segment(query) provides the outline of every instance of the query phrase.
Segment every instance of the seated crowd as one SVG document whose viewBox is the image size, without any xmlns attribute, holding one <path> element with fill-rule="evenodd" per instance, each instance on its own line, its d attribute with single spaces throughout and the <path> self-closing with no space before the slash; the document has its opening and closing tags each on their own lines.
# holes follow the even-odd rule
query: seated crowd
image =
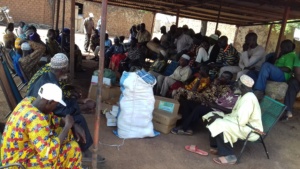
<svg viewBox="0 0 300 169">
<path fill-rule="evenodd" d="M 168 33 L 165 26 L 161 27 L 162 38 L 151 40 L 151 34 L 146 29 L 146 25 L 144 23 L 131 27 L 128 42 L 124 43 L 125 36 L 115 37 L 113 44 L 107 33 L 105 37 L 105 51 L 104 66 L 121 75 L 123 71 L 129 71 L 144 68 L 158 80 L 154 90 L 155 95 L 172 98 L 179 101 L 182 118 L 172 130 L 171 133 L 179 135 L 192 135 L 200 119 L 204 120 L 210 132 L 210 152 L 220 157 L 212 159 L 218 164 L 233 164 L 238 160 L 233 152 L 233 144 L 239 139 L 244 139 L 252 129 L 247 126 L 249 124 L 258 130 L 263 131 L 259 101 L 264 97 L 267 81 L 288 82 L 288 87 L 284 102 L 287 107 L 284 119 L 292 117 L 292 109 L 297 94 L 300 90 L 300 65 L 299 58 L 295 52 L 295 44 L 290 40 L 285 40 L 281 42 L 279 55 L 267 59 L 265 49 L 257 43 L 258 37 L 256 33 L 250 31 L 246 36 L 242 51 L 237 51 L 233 45 L 228 43 L 228 38 L 217 31 L 208 37 L 195 32 L 186 25 L 179 28 L 172 24 Z M 89 149 L 93 142 L 92 138 L 82 113 L 87 113 L 95 108 L 95 102 L 81 98 L 81 92 L 79 88 L 65 83 L 68 70 L 70 57 L 75 57 L 75 68 L 76 72 L 82 72 L 82 54 L 79 47 L 75 44 L 75 56 L 70 56 L 70 29 L 66 28 L 60 33 L 52 29 L 48 29 L 46 43 L 42 42 L 35 27 L 21 22 L 17 31 L 18 37 L 13 33 L 14 25 L 9 23 L 5 31 L 4 41 L 6 50 L 15 52 L 12 56 L 16 73 L 28 87 L 26 96 L 13 111 L 5 127 L 1 148 L 1 157 L 2 163 L 9 163 L 18 162 L 28 167 L 64 166 L 64 168 L 81 168 L 81 157 L 88 159 L 92 158 Z M 85 47 L 87 51 L 91 49 L 95 55 L 95 60 L 99 61 L 99 31 L 93 28 L 93 33 L 90 39 L 89 48 Z M 186 150 L 206 156 L 207 152 L 201 150 L 195 146 L 185 146 Z M 13 150 L 23 154 L 18 158 L 12 155 Z M 151 66 L 145 63 L 146 58 L 153 60 Z M 253 135 L 248 140 L 255 141 L 259 137 Z M 105 158 L 99 157 L 98 161 L 103 162 Z M 45 145 L 49 149 L 44 149 Z"/>
</svg>

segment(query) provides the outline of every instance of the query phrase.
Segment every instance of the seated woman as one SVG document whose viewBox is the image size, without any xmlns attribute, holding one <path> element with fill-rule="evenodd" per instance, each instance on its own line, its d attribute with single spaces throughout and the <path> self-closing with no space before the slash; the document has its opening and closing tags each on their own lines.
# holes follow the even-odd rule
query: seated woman
<svg viewBox="0 0 300 169">
<path fill-rule="evenodd" d="M 207 66 L 201 66 L 199 73 L 195 74 L 193 78 L 191 80 L 193 81 L 185 86 L 173 91 L 172 95 L 175 100 L 183 99 L 187 99 L 187 96 L 194 95 L 191 93 L 200 92 L 204 89 L 209 86 L 210 80 L 208 73 L 209 70 Z"/>
<path fill-rule="evenodd" d="M 100 41 L 99 37 L 100 39 L 99 33 L 97 29 L 95 29 L 94 32 L 91 37 L 90 42 L 90 49 L 93 51 L 95 51 L 96 47 L 100 45 Z"/>
<path fill-rule="evenodd" d="M 27 78 L 29 81 L 33 75 L 38 71 L 40 67 L 38 63 L 45 52 L 46 51 L 46 47 L 44 44 L 40 43 L 40 39 L 38 35 L 33 33 L 30 36 L 29 34 L 29 39 L 25 41 L 29 44 L 31 50 L 26 52 L 23 51 L 23 56 L 24 57 L 20 58 L 19 63 L 24 74 Z M 24 41 L 22 44 L 22 46 L 24 42 L 25 43 Z"/>
<path fill-rule="evenodd" d="M 8 24 L 5 30 L 5 34 L 3 36 L 3 40 L 5 47 L 5 48 L 12 49 L 16 39 L 17 39 L 17 36 L 13 33 L 14 29 L 14 24 L 12 23 L 8 23 Z"/>
<path fill-rule="evenodd" d="M 112 46 L 106 51 L 105 56 L 106 63 L 108 63 L 109 62 L 109 68 L 113 70 L 114 71 L 118 71 L 120 61 L 126 58 L 125 51 L 123 46 L 120 42 L 118 37 L 117 36 L 114 40 L 114 45 Z M 110 60 L 110 62 L 108 61 Z"/>
</svg>

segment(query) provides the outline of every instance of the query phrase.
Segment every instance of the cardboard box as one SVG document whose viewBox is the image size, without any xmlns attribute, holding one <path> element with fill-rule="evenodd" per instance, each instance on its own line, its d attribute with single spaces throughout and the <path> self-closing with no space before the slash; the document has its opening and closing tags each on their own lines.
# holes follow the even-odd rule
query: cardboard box
<svg viewBox="0 0 300 169">
<path fill-rule="evenodd" d="M 178 115 L 179 106 L 180 106 L 179 102 L 173 99 L 157 96 L 155 96 L 155 109 L 164 111 L 164 112 L 175 115 L 175 116 Z"/>
<path fill-rule="evenodd" d="M 114 106 L 117 106 L 117 102 L 119 101 L 119 98 L 113 98 L 102 102 L 101 105 L 101 110 L 108 112 L 112 111 Z"/>
<path fill-rule="evenodd" d="M 176 123 L 178 119 L 178 115 L 174 115 L 161 110 L 159 110 L 155 109 L 153 112 L 153 121 L 155 121 L 164 125 L 172 125 L 176 124 Z"/>
<path fill-rule="evenodd" d="M 103 84 L 106 85 L 110 87 L 112 84 L 111 83 L 111 79 L 103 77 Z M 91 79 L 91 83 L 93 84 L 97 84 L 98 82 L 98 76 L 93 75 Z"/>
<path fill-rule="evenodd" d="M 113 87 L 102 86 L 102 101 L 104 101 L 108 100 L 112 98 L 119 98 L 121 94 L 121 92 L 120 87 L 112 86 Z M 97 84 L 94 84 L 92 82 L 89 89 L 88 98 L 92 99 L 96 101 L 97 95 Z"/>
<path fill-rule="evenodd" d="M 170 133 L 170 132 L 176 125 L 177 124 L 171 125 L 165 125 L 155 121 L 151 121 L 153 122 L 154 129 L 164 134 L 166 134 Z"/>
</svg>

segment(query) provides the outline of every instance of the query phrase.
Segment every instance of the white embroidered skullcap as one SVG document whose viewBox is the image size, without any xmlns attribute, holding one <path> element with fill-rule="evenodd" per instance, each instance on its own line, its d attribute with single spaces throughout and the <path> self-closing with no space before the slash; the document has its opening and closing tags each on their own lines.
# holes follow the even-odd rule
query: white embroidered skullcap
<svg viewBox="0 0 300 169">
<path fill-rule="evenodd" d="M 214 34 L 212 34 L 209 36 L 212 40 L 213 39 L 217 41 L 219 39 L 218 35 Z"/>
<path fill-rule="evenodd" d="M 183 54 L 181 57 L 187 60 L 190 60 L 190 56 L 186 55 L 188 54 Z"/>
<path fill-rule="evenodd" d="M 254 80 L 250 77 L 247 75 L 243 75 L 240 77 L 240 81 L 246 86 L 250 88 L 252 88 L 254 84 Z"/>
<path fill-rule="evenodd" d="M 68 57 L 64 54 L 62 53 L 58 53 L 56 54 L 51 58 L 50 65 L 51 68 L 58 69 L 66 68 L 68 66 L 69 62 Z"/>
</svg>

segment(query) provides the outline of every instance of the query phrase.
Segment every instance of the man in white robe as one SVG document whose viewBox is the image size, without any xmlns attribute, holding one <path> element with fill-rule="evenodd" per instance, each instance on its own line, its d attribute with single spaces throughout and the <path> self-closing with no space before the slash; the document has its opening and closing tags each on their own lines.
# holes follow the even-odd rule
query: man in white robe
<svg viewBox="0 0 300 169">
<path fill-rule="evenodd" d="M 237 159 L 233 151 L 233 144 L 239 139 L 246 139 L 247 135 L 253 130 L 246 125 L 250 125 L 258 130 L 263 131 L 263 127 L 261 119 L 261 111 L 259 103 L 256 97 L 252 92 L 252 87 L 254 83 L 253 79 L 246 75 L 243 75 L 240 77 L 239 86 L 242 94 L 237 101 L 231 113 L 226 115 L 222 112 L 213 111 L 203 116 L 203 120 L 207 120 L 210 124 L 206 127 L 210 130 L 211 134 L 210 144 L 211 148 L 211 152 L 217 153 L 220 157 L 212 159 L 217 163 L 222 164 L 234 164 Z M 256 141 L 260 136 L 256 134 L 251 134 L 248 141 Z"/>
</svg>

